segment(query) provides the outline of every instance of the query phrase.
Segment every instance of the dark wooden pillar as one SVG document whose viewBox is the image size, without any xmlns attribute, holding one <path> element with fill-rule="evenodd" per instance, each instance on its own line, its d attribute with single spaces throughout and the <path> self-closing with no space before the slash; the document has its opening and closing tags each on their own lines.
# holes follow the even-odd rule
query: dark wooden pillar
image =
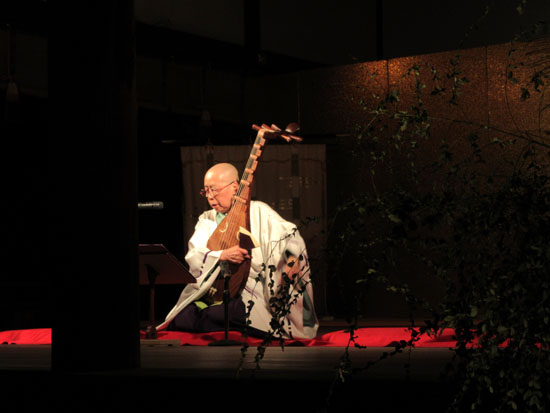
<svg viewBox="0 0 550 413">
<path fill-rule="evenodd" d="M 78 2 L 50 2 L 49 63 L 49 98 L 51 105 L 49 139 L 49 269 L 53 287 L 54 320 L 52 338 L 52 370 L 63 372 L 82 372 L 139 367 L 139 301 L 137 234 L 135 43 L 133 0 L 110 0 Z"/>
</svg>

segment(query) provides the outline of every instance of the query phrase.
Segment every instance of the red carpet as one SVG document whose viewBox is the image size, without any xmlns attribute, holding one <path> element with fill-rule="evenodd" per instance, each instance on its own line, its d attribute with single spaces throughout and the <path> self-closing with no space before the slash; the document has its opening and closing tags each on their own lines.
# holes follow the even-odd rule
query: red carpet
<svg viewBox="0 0 550 413">
<path fill-rule="evenodd" d="M 410 333 L 408 329 L 403 327 L 389 327 L 387 328 L 361 328 L 355 331 L 355 341 L 358 345 L 370 347 L 380 347 L 393 346 L 392 343 L 410 339 Z M 51 344 L 51 329 L 41 329 L 13 330 L 0 332 L 0 344 Z M 224 339 L 224 332 L 204 333 L 191 333 L 162 331 L 158 333 L 158 340 L 180 340 L 182 345 L 191 345 L 202 346 L 207 345 L 211 342 Z M 309 340 L 286 340 L 284 345 L 295 346 L 347 346 L 349 339 L 349 333 L 344 330 L 339 330 L 321 335 Z M 454 330 L 446 329 L 437 337 L 430 337 L 425 335 L 415 343 L 415 347 L 455 347 Z M 243 340 L 239 332 L 230 331 L 228 339 L 233 340 Z M 248 345 L 257 347 L 263 340 L 254 338 L 248 338 Z M 274 341 L 272 345 L 279 345 L 278 341 Z M 140 337 L 145 338 L 143 331 Z"/>
</svg>

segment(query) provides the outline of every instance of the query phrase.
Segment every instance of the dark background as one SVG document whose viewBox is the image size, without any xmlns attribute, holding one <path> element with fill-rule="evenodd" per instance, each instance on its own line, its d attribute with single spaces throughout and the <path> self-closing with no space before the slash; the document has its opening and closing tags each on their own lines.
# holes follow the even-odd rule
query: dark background
<svg viewBox="0 0 550 413">
<path fill-rule="evenodd" d="M 493 7 L 490 15 L 470 31 L 483 14 L 485 3 L 475 0 L 456 2 L 426 1 L 413 2 L 387 1 L 232 1 L 185 1 L 86 2 L 75 6 L 47 1 L 19 1 L 10 6 L 4 4 L 0 19 L 0 96 L 5 97 L 10 73 L 18 86 L 19 98 L 16 104 L 0 97 L 2 155 L 3 231 L 6 246 L 3 250 L 0 291 L 0 330 L 52 326 L 59 290 L 66 287 L 70 265 L 96 268 L 87 273 L 90 290 L 110 288 L 112 251 L 106 245 L 118 242 L 116 233 L 92 234 L 95 228 L 114 218 L 102 219 L 106 203 L 119 193 L 123 202 L 109 206 L 116 211 L 136 201 L 164 201 L 166 208 L 161 211 L 139 211 L 128 226 L 135 229 L 135 241 L 163 243 L 181 259 L 186 241 L 182 238 L 180 145 L 250 144 L 253 135 L 249 125 L 266 119 L 251 119 L 246 104 L 223 101 L 231 93 L 218 89 L 206 93 L 202 80 L 214 75 L 232 82 L 355 63 L 501 43 L 510 39 L 518 30 L 550 14 L 547 1 L 529 1 L 523 17 L 516 14 L 517 1 L 486 2 Z M 130 111 L 123 128 L 134 143 L 110 150 L 111 155 L 100 161 L 108 171 L 116 170 L 130 186 L 128 191 L 89 187 L 95 176 L 79 177 L 79 173 L 59 187 L 59 178 L 73 174 L 80 163 L 96 165 L 109 141 L 109 132 L 100 140 L 79 117 L 84 110 L 98 134 L 119 121 L 126 109 Z M 95 117 L 91 95 L 109 94 L 130 69 L 111 70 L 111 64 L 121 68 L 135 64 L 135 104 L 105 110 L 106 115 Z M 174 63 L 185 66 L 194 100 L 171 106 L 165 74 Z M 135 14 L 134 36 L 123 41 L 135 45 L 135 57 L 125 55 L 95 39 L 119 39 L 123 36 L 117 16 L 127 17 Z M 328 195 L 329 201 L 340 181 L 337 151 L 328 150 L 327 165 Z M 159 287 L 158 313 L 163 314 L 172 306 L 180 288 Z M 334 134 L 302 131 L 307 143 L 335 144 Z M 116 311 L 107 308 L 97 313 L 99 325 L 117 317 Z M 110 305 L 95 302 L 93 295 L 83 295 L 84 305 Z M 64 263 L 60 261 L 64 251 L 77 257 Z M 140 288 L 140 302 L 147 303 L 147 290 Z M 143 304 L 138 317 L 145 319 L 147 310 Z M 89 255 L 78 256 L 81 249 L 94 250 Z M 118 160 L 116 153 L 127 148 L 126 155 Z M 118 170 L 126 166 L 131 173 L 128 177 Z M 81 284 L 67 290 L 80 291 Z M 85 63 L 74 66 L 74 59 Z M 70 234 L 78 234 L 72 243 Z"/>
</svg>

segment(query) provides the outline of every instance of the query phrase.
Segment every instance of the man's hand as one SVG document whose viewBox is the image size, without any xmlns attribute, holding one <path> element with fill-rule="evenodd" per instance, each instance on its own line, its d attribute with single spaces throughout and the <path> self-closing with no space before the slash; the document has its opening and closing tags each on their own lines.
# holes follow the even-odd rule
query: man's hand
<svg viewBox="0 0 550 413">
<path fill-rule="evenodd" d="M 222 251 L 220 258 L 221 261 L 228 261 L 232 263 L 239 264 L 245 260 L 251 258 L 247 250 L 241 248 L 237 245 L 234 246 Z"/>
</svg>

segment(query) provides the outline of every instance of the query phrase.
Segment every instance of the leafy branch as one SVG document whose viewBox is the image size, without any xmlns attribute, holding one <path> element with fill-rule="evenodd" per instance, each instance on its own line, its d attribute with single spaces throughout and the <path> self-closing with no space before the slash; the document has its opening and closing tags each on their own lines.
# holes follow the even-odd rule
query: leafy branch
<svg viewBox="0 0 550 413">
<path fill-rule="evenodd" d="M 333 266 L 352 280 L 337 279 L 351 320 L 360 312 L 363 300 L 373 282 L 384 285 L 386 290 L 402 296 L 410 307 L 411 339 L 396 344 L 395 351 L 383 353 L 378 360 L 353 368 L 349 354 L 354 328 L 350 327 L 350 343 L 341 358 L 335 380 L 338 384 L 413 345 L 424 334 L 436 334 L 446 328 L 454 329 L 457 342 L 453 349 L 455 357 L 448 370 L 456 386 L 455 396 L 449 408 L 453 410 L 544 411 L 550 404 L 550 279 L 550 126 L 547 122 L 550 49 L 538 48 L 536 64 L 508 63 L 504 80 L 505 106 L 509 114 L 522 103 L 530 103 L 536 94 L 539 101 L 527 107 L 536 112 L 537 127 L 525 130 L 513 119 L 514 130 L 467 119 L 432 115 L 425 96 L 447 98 L 447 104 L 458 109 L 468 101 L 467 78 L 461 71 L 459 58 L 451 60 L 449 73 L 443 77 L 433 65 L 426 66 L 435 86 L 430 92 L 421 75 L 426 68 L 415 62 L 403 75 L 401 80 L 411 79 L 411 92 L 407 95 L 396 89 L 388 92 L 369 110 L 352 148 L 353 155 L 370 167 L 371 185 L 357 186 L 351 197 L 340 204 L 329 228 L 339 247 L 332 255 Z M 442 299 L 435 303 L 419 297 L 414 288 L 398 279 L 408 277 L 403 268 L 416 268 L 443 288 Z M 450 137 L 434 132 L 434 127 L 443 124 L 466 127 L 454 130 Z M 529 56 L 530 43 L 513 49 L 515 59 Z M 430 315 L 423 326 L 416 327 L 414 314 L 419 310 Z M 411 102 L 408 108 L 402 108 L 405 101 Z M 350 260 L 356 265 L 348 270 Z M 525 1 L 517 4 L 523 10 Z M 528 83 L 521 88 L 521 79 Z"/>
</svg>

